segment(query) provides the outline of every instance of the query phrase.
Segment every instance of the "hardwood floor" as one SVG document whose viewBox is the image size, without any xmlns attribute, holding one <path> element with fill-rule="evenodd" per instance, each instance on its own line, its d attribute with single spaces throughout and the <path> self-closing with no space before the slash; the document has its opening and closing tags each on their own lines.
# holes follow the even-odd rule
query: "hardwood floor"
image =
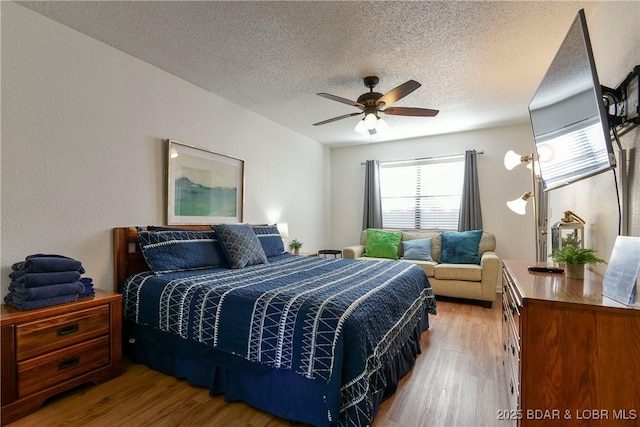
<svg viewBox="0 0 640 427">
<path fill-rule="evenodd" d="M 508 402 L 501 356 L 501 298 L 500 294 L 492 309 L 451 301 L 438 301 L 438 315 L 430 317 L 431 328 L 422 335 L 422 352 L 412 370 L 401 382 L 395 395 L 383 403 L 372 427 L 473 426 L 502 426 L 497 419 L 497 411 L 507 409 Z M 39 411 L 11 424 L 10 427 L 73 426 L 206 426 L 282 427 L 291 425 L 288 421 L 280 419 L 242 403 L 228 403 L 222 396 L 211 397 L 206 389 L 190 386 L 185 382 L 152 370 L 144 366 L 127 362 L 124 375 L 98 386 L 87 385 L 58 396 L 45 403 Z"/>
</svg>

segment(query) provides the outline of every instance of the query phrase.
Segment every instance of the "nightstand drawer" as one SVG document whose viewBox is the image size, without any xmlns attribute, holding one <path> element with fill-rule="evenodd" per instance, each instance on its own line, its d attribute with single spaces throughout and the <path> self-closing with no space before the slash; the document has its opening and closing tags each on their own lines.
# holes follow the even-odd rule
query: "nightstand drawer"
<svg viewBox="0 0 640 427">
<path fill-rule="evenodd" d="M 22 362 L 17 364 L 18 372 L 18 393 L 20 398 L 88 372 L 110 363 L 110 344 L 108 335 L 67 348 Z"/>
<path fill-rule="evenodd" d="M 21 324 L 16 327 L 16 357 L 18 361 L 63 348 L 99 336 L 109 334 L 109 305 L 101 306 L 29 323 Z"/>
</svg>

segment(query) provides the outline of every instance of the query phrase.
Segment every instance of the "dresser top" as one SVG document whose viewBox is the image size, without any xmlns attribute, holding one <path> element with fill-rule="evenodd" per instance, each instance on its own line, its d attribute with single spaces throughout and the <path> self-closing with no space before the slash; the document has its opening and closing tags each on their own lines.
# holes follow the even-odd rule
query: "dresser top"
<svg viewBox="0 0 640 427">
<path fill-rule="evenodd" d="M 0 317 L 2 326 L 27 320 L 30 321 L 51 317 L 57 315 L 93 307 L 109 303 L 120 300 L 122 296 L 112 292 L 99 289 L 95 289 L 95 295 L 81 298 L 76 301 L 32 310 L 20 310 L 5 304 L 0 304 Z"/>
<path fill-rule="evenodd" d="M 602 276 L 585 269 L 584 280 L 569 279 L 563 274 L 551 273 L 529 272 L 527 268 L 531 265 L 552 265 L 544 263 L 536 263 L 524 261 L 504 260 L 503 263 L 514 280 L 518 296 L 525 305 L 527 299 L 533 300 L 568 303 L 627 309 L 640 309 L 640 306 L 627 306 L 603 295 Z"/>
</svg>

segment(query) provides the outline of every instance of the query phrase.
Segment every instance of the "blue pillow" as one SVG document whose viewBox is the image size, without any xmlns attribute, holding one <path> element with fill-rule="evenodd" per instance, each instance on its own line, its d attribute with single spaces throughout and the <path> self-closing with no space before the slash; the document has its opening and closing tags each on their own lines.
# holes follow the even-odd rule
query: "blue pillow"
<svg viewBox="0 0 640 427">
<path fill-rule="evenodd" d="M 418 239 L 403 241 L 402 243 L 403 251 L 403 255 L 402 259 L 413 260 L 434 261 L 431 254 L 432 238 L 425 238 L 423 239 Z"/>
<path fill-rule="evenodd" d="M 452 264 L 480 264 L 479 253 L 479 244 L 484 230 L 471 230 L 473 231 L 455 232 L 442 232 L 441 237 L 442 245 L 440 262 Z"/>
<path fill-rule="evenodd" d="M 226 259 L 214 231 L 179 230 L 155 231 L 138 230 L 138 240 L 144 257 L 148 264 L 155 273 L 165 273 L 178 271 L 222 267 L 228 267 Z"/>
<path fill-rule="evenodd" d="M 222 248 L 229 263 L 233 269 L 240 269 L 248 266 L 267 263 L 267 259 L 261 244 L 252 227 L 248 224 L 222 224 L 213 226 L 221 243 Z"/>
<path fill-rule="evenodd" d="M 271 257 L 283 254 L 285 252 L 284 243 L 276 225 L 261 225 L 259 226 L 253 226 L 253 230 L 260 242 L 264 252 L 267 257 Z"/>
</svg>

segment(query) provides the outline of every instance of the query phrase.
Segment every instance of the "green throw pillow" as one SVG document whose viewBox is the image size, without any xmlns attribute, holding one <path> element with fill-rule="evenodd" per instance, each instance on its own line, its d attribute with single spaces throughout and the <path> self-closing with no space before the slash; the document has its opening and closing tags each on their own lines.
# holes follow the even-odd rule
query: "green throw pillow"
<svg viewBox="0 0 640 427">
<path fill-rule="evenodd" d="M 399 259 L 398 254 L 398 250 L 402 237 L 402 233 L 372 229 L 368 229 L 366 234 L 365 257 L 383 258 L 387 258 L 396 260 Z"/>
<path fill-rule="evenodd" d="M 480 264 L 479 253 L 479 244 L 484 230 L 471 230 L 473 231 L 455 232 L 443 232 L 441 235 L 441 245 L 442 245 L 440 262 L 452 264 Z"/>
</svg>

